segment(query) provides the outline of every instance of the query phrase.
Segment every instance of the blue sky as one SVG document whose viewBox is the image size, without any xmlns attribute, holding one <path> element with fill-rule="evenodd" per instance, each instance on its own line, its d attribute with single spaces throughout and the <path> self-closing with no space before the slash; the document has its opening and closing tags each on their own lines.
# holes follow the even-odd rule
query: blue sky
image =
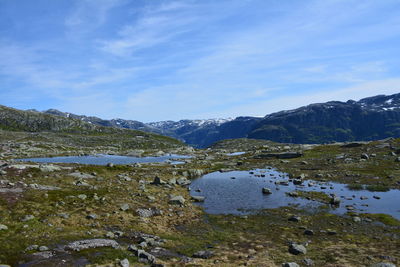
<svg viewBox="0 0 400 267">
<path fill-rule="evenodd" d="M 52 108 L 75 113 L 110 118 L 132 119 L 147 122 L 151 121 L 245 116 L 263 116 L 272 112 L 317 102 L 354 99 L 380 94 L 400 93 L 400 0 L 363 1 L 341 0 L 308 1 L 298 0 L 68 0 L 0 0 L 0 104 L 22 109 L 34 108 L 40 110 Z"/>
</svg>

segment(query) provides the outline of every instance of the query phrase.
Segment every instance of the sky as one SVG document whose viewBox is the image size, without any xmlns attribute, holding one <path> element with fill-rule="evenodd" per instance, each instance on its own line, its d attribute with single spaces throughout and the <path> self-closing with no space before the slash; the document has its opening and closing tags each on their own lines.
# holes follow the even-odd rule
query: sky
<svg viewBox="0 0 400 267">
<path fill-rule="evenodd" d="M 137 120 L 145 122 L 168 120 L 222 118 L 241 116 L 264 116 L 270 113 L 310 104 L 335 100 L 343 101 L 381 94 L 400 93 L 400 0 L 394 0 L 192 0 L 0 0 L 0 104 L 20 109 L 46 110 L 52 108 L 77 114 L 97 116 L 105 119 L 118 118 Z"/>
</svg>

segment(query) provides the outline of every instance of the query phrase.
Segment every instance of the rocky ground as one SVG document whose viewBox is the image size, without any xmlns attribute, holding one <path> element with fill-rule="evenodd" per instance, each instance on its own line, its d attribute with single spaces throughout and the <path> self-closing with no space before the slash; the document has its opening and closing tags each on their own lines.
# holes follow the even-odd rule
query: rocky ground
<svg viewBox="0 0 400 267">
<path fill-rule="evenodd" d="M 15 133 L 11 134 L 3 132 L 0 147 L 0 263 L 16 266 L 293 266 L 397 266 L 400 261 L 400 222 L 393 217 L 383 214 L 359 214 L 351 212 L 343 216 L 333 215 L 322 209 L 317 212 L 291 206 L 262 211 L 258 214 L 242 216 L 206 214 L 195 202 L 202 200 L 190 198 L 188 187 L 192 179 L 214 171 L 249 170 L 271 166 L 298 179 L 312 179 L 318 181 L 335 181 L 347 184 L 355 188 L 362 185 L 372 190 L 382 191 L 400 187 L 400 139 L 391 139 L 367 143 L 315 145 L 292 145 L 245 139 L 223 141 L 206 150 L 195 150 L 178 144 L 167 147 L 157 147 L 150 143 L 140 146 L 126 146 L 128 141 L 120 142 L 116 139 L 111 142 L 92 138 L 88 143 L 82 136 Z M 23 157 L 94 154 L 101 153 L 140 155 L 159 155 L 163 152 L 185 154 L 194 156 L 181 165 L 162 163 L 98 166 L 71 164 L 42 164 L 17 162 L 12 159 Z M 299 195 L 329 202 L 333 200 L 328 195 Z M 247 152 L 237 156 L 228 156 L 227 152 Z"/>
</svg>

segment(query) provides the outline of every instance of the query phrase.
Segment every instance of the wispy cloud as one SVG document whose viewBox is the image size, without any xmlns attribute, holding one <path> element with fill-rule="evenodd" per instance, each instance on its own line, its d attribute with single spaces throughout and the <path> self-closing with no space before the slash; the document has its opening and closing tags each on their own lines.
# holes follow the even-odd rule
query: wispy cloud
<svg viewBox="0 0 400 267">
<path fill-rule="evenodd" d="M 15 92 L 25 95 L 27 108 L 31 98 L 36 100 L 43 109 L 52 107 L 106 117 L 119 117 L 149 121 L 154 120 L 245 115 L 260 115 L 313 102 L 337 99 L 342 100 L 381 93 L 389 93 L 397 90 L 400 65 L 396 57 L 400 52 L 400 4 L 396 0 L 380 1 L 335 0 L 317 1 L 224 0 L 182 1 L 72 0 L 55 11 L 57 16 L 46 19 L 49 32 L 39 31 L 44 23 L 35 25 L 38 20 L 32 19 L 32 27 L 20 27 L 24 15 L 19 8 L 9 12 L 16 14 L 13 26 L 0 17 L 0 29 L 3 35 L 0 44 L 0 81 L 3 87 L 0 91 L 5 100 L 15 98 Z M 0 1 L 0 9 L 12 9 Z"/>
</svg>

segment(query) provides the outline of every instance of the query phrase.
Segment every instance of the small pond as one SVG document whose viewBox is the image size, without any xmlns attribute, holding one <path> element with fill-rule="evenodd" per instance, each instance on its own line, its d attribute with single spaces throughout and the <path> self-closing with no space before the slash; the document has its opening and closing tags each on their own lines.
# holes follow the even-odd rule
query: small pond
<svg viewBox="0 0 400 267">
<path fill-rule="evenodd" d="M 305 180 L 302 185 L 296 185 L 289 181 L 289 177 L 285 174 L 272 169 L 259 169 L 250 171 L 213 172 L 193 181 L 190 187 L 192 196 L 204 196 L 206 200 L 198 205 L 203 206 L 206 212 L 212 214 L 234 214 L 241 215 L 255 213 L 260 210 L 265 209 L 271 209 L 286 206 L 297 206 L 307 209 L 318 209 L 323 203 L 298 197 L 291 197 L 285 194 L 296 190 L 322 192 L 328 194 L 335 194 L 341 198 L 341 203 L 339 207 L 329 207 L 330 212 L 337 214 L 345 214 L 348 210 L 350 205 L 354 212 L 365 213 L 383 213 L 391 215 L 400 220 L 400 190 L 391 190 L 387 192 L 371 192 L 366 190 L 354 191 L 347 188 L 345 184 L 329 182 L 321 182 L 309 180 Z M 268 195 L 262 193 L 263 186 L 269 188 L 273 193 Z M 280 182 L 289 182 L 281 186 Z"/>
<path fill-rule="evenodd" d="M 40 158 L 36 158 L 18 159 L 18 161 L 30 162 L 47 163 L 76 163 L 81 164 L 102 165 L 106 165 L 110 163 L 123 165 L 135 163 L 152 163 L 167 162 L 173 164 L 181 164 L 186 163 L 181 160 L 191 158 L 190 156 L 173 154 L 169 154 L 164 156 L 152 157 L 134 157 L 126 156 L 110 155 L 98 154 L 100 155 L 84 156 L 72 156 L 58 157 Z"/>
</svg>

